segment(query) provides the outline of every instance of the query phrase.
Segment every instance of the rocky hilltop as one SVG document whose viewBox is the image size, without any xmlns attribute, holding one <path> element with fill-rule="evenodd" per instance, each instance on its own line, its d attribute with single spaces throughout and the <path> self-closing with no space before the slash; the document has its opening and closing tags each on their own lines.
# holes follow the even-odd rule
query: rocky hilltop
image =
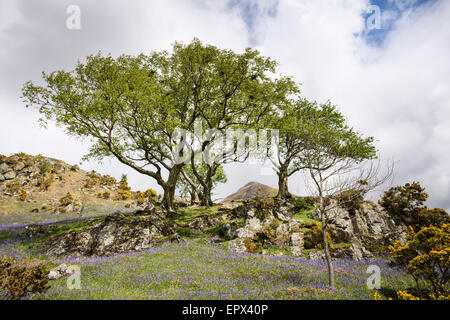
<svg viewBox="0 0 450 320">
<path fill-rule="evenodd" d="M 107 175 L 102 175 L 94 171 L 87 172 L 80 169 L 78 165 L 71 165 L 63 161 L 39 155 L 34 156 L 23 153 L 19 153 L 11 156 L 0 155 L 0 214 L 51 213 L 60 213 L 79 212 L 83 210 L 114 210 L 130 208 L 137 205 L 137 201 L 140 195 L 143 203 L 141 193 L 132 191 L 126 182 L 117 181 L 114 177 Z"/>
</svg>

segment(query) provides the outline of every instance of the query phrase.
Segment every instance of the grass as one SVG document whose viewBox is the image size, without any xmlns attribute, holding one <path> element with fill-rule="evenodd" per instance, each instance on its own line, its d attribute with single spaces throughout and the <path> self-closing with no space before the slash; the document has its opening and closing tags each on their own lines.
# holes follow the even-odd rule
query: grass
<svg viewBox="0 0 450 320">
<path fill-rule="evenodd" d="M 178 215 L 174 216 L 174 220 L 178 225 L 182 226 L 186 226 L 196 218 L 201 216 L 205 216 L 209 215 L 213 216 L 217 214 L 218 210 L 221 207 L 218 205 L 210 207 L 194 206 L 182 208 L 181 207 L 178 211 Z"/>
<path fill-rule="evenodd" d="M 366 282 L 367 276 L 366 271 L 369 264 L 379 265 L 382 271 L 382 287 L 381 294 L 413 285 L 409 276 L 400 271 L 391 269 L 384 261 L 357 262 L 345 260 L 335 262 L 337 287 L 335 291 L 329 290 L 327 284 L 326 268 L 323 262 L 283 256 L 266 256 L 258 254 L 237 254 L 228 252 L 223 245 L 208 245 L 201 241 L 189 241 L 175 244 L 165 244 L 160 247 L 139 253 L 125 254 L 109 258 L 87 259 L 77 263 L 81 268 L 81 290 L 68 290 L 66 284 L 66 278 L 51 282 L 51 290 L 38 298 L 45 299 L 373 299 L 374 291 L 367 289 Z"/>
<path fill-rule="evenodd" d="M 316 210 L 316 206 L 313 206 L 300 210 L 299 211 L 295 216 L 294 214 L 294 218 L 298 220 L 302 223 L 307 224 L 316 223 L 317 221 L 311 218 L 310 217 L 311 213 Z"/>
<path fill-rule="evenodd" d="M 208 229 L 203 235 L 193 235 L 185 228 L 184 240 L 179 243 L 168 243 L 145 251 L 121 254 L 109 257 L 75 258 L 59 259 L 47 256 L 40 252 L 37 244 L 45 238 L 31 239 L 25 238 L 25 229 L 21 227 L 0 229 L 0 254 L 12 255 L 18 259 L 44 262 L 49 269 L 61 263 L 77 264 L 81 270 L 81 290 L 69 290 L 65 278 L 50 282 L 51 290 L 33 299 L 251 299 L 373 299 L 374 291 L 367 288 L 366 283 L 368 277 L 367 268 L 370 264 L 376 264 L 381 268 L 382 286 L 378 293 L 385 298 L 390 297 L 398 290 L 407 289 L 414 286 L 413 280 L 405 272 L 389 267 L 385 261 L 380 259 L 359 262 L 341 259 L 333 262 L 336 272 L 336 290 L 328 290 L 326 266 L 323 261 L 314 261 L 292 256 L 287 248 L 260 248 L 257 253 L 238 254 L 228 251 L 226 242 L 219 244 L 207 244 L 204 238 L 216 234 L 220 226 Z M 216 215 L 218 207 L 208 208 L 192 207 L 182 209 L 176 219 L 179 224 L 186 225 L 197 217 L 204 215 Z M 88 222 L 75 220 L 54 223 L 54 235 L 84 228 Z M 303 219 L 307 213 L 302 211 L 298 218 Z M 263 250 L 267 251 L 265 255 L 260 254 Z"/>
</svg>

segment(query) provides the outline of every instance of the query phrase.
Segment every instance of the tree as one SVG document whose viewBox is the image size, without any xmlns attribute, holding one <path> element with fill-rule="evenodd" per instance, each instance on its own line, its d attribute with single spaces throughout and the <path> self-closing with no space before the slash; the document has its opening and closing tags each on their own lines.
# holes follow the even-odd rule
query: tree
<svg viewBox="0 0 450 320">
<path fill-rule="evenodd" d="M 164 189 L 163 204 L 170 211 L 174 211 L 173 199 L 177 181 L 185 164 L 180 160 L 185 156 L 183 146 L 187 143 L 183 136 L 176 134 L 178 129 L 192 130 L 196 120 L 200 119 L 204 126 L 221 131 L 231 127 L 246 126 L 256 122 L 261 115 L 267 113 L 295 87 L 289 78 L 275 78 L 276 61 L 261 56 L 257 50 L 247 49 L 242 55 L 229 50 L 222 50 L 210 45 L 204 45 L 196 38 L 189 44 L 185 45 L 176 42 L 171 51 L 154 52 L 148 56 L 141 54 L 137 56 L 122 55 L 115 59 L 101 54 L 88 56 L 85 63 L 79 62 L 73 71 L 56 71 L 49 74 L 43 73 L 45 86 L 38 86 L 28 81 L 23 88 L 23 98 L 28 106 L 37 105 L 42 116 L 41 120 L 44 125 L 49 121 L 54 121 L 70 135 L 91 140 L 93 144 L 85 159 L 92 158 L 100 161 L 106 157 L 115 157 L 122 163 L 154 179 Z M 205 188 L 210 187 L 210 181 L 201 181 Z M 208 143 L 204 143 L 200 151 L 204 151 Z M 215 175 L 210 172 L 207 179 Z"/>
<path fill-rule="evenodd" d="M 182 173 L 182 177 L 177 181 L 177 187 L 180 192 L 181 196 L 190 196 L 191 204 L 194 204 L 198 199 L 199 201 L 199 196 L 201 185 L 200 183 L 192 171 L 192 167 L 190 165 L 186 165 L 183 169 Z M 227 183 L 227 177 L 224 170 L 223 171 L 223 166 L 219 166 L 211 180 L 214 188 L 218 183 Z M 196 164 L 196 171 L 202 176 L 206 175 L 208 170 L 206 162 L 201 163 L 203 164 Z"/>
<path fill-rule="evenodd" d="M 343 191 L 353 189 L 362 189 L 369 190 L 382 182 L 376 179 L 377 173 L 376 167 L 370 166 L 368 170 L 364 170 L 361 166 L 362 161 L 376 158 L 376 152 L 372 137 L 364 138 L 347 125 L 344 116 L 331 103 L 327 102 L 311 109 L 307 118 L 302 118 L 300 124 L 305 146 L 300 158 L 302 164 L 306 167 L 314 187 L 312 193 L 318 198 L 318 211 L 320 215 L 322 230 L 323 247 L 328 271 L 330 287 L 335 288 L 334 270 L 331 260 L 327 235 L 327 227 L 331 217 L 329 215 L 332 198 Z M 357 176 L 351 175 L 355 170 L 358 172 Z"/>
<path fill-rule="evenodd" d="M 188 68 L 186 72 L 188 79 L 193 81 L 195 89 L 192 102 L 199 115 L 195 124 L 199 125 L 200 133 L 192 135 L 190 143 L 190 157 L 191 171 L 202 187 L 202 205 L 212 205 L 211 192 L 213 185 L 212 179 L 221 165 L 228 163 L 245 161 L 250 155 L 249 145 L 242 142 L 246 135 L 246 130 L 253 130 L 264 117 L 274 114 L 278 106 L 284 104 L 291 94 L 298 92 L 296 84 L 288 77 L 275 78 L 276 62 L 270 59 L 259 56 L 258 51 L 247 49 L 241 56 L 226 50 L 212 56 L 207 49 L 204 59 L 210 59 L 209 70 L 206 75 L 200 74 L 201 68 Z M 202 173 L 197 171 L 197 165 L 202 163 L 203 160 L 206 164 L 206 171 Z M 196 65 L 197 56 L 192 57 L 188 54 L 189 64 Z M 231 141 L 224 141 L 224 137 L 229 139 L 231 135 Z"/>
<path fill-rule="evenodd" d="M 306 131 L 304 125 L 317 108 L 316 104 L 310 102 L 303 97 L 281 106 L 281 113 L 268 116 L 265 123 L 268 127 L 279 128 L 279 137 L 277 142 L 276 155 L 273 157 L 271 148 L 267 148 L 267 155 L 271 162 L 278 177 L 278 191 L 277 198 L 286 199 L 291 197 L 288 188 L 288 178 L 297 172 L 306 168 L 300 160 L 302 152 L 305 151 L 307 135 L 305 135 Z"/>
</svg>

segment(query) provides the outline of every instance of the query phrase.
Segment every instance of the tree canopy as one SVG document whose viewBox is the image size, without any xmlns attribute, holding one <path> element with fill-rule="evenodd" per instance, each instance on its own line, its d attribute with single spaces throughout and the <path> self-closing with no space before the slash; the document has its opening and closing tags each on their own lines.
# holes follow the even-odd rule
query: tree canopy
<svg viewBox="0 0 450 320">
<path fill-rule="evenodd" d="M 173 198 L 177 180 L 184 164 L 176 160 L 186 156 L 182 147 L 186 142 L 183 137 L 174 133 L 180 128 L 192 131 L 195 121 L 199 120 L 204 129 L 222 130 L 252 126 L 263 116 L 270 113 L 290 95 L 298 90 L 294 82 L 288 77 L 277 77 L 275 60 L 261 56 L 257 50 L 247 49 L 242 54 L 201 43 L 197 38 L 187 45 L 176 42 L 171 51 L 154 52 L 149 55 L 122 55 L 116 58 L 99 53 L 87 57 L 85 62 L 79 62 L 72 72 L 61 70 L 43 74 L 44 86 L 35 85 L 31 81 L 25 84 L 22 91 L 27 106 L 37 105 L 42 116 L 41 120 L 44 124 L 49 120 L 54 121 L 70 135 L 91 140 L 93 144 L 85 158 L 101 159 L 112 156 L 141 173 L 152 177 L 164 190 L 163 202 L 169 210 L 173 210 Z M 214 137 L 202 142 L 199 152 L 203 152 Z M 215 175 L 211 169 L 208 178 Z M 210 180 L 204 184 L 210 186 Z M 191 163 L 193 170 L 196 163 Z"/>
</svg>

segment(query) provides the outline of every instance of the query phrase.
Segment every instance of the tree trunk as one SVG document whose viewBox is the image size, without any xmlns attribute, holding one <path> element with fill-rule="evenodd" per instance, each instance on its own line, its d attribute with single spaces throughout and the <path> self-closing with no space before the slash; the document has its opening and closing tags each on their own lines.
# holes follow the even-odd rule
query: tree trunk
<svg viewBox="0 0 450 320">
<path fill-rule="evenodd" d="M 203 185 L 201 204 L 201 205 L 206 206 L 212 206 L 213 204 L 211 197 L 213 186 L 213 178 L 216 172 L 218 166 L 216 165 L 211 165 L 213 166 L 208 165 L 207 171 L 205 179 L 205 183 Z"/>
<path fill-rule="evenodd" d="M 190 195 L 190 204 L 193 205 L 197 202 L 199 198 L 198 193 L 198 191 L 193 189 L 194 188 L 191 188 Z"/>
<path fill-rule="evenodd" d="M 280 168 L 280 171 L 277 173 L 278 177 L 278 193 L 276 197 L 280 199 L 287 199 L 293 196 L 288 192 L 288 174 L 286 169 Z"/>
<path fill-rule="evenodd" d="M 174 198 L 176 187 L 176 183 L 179 177 L 180 172 L 181 172 L 182 165 L 176 165 L 170 170 L 169 175 L 167 180 L 163 186 L 164 191 L 163 200 L 163 205 L 169 212 L 174 213 L 176 208 L 175 209 L 174 202 Z"/>
<path fill-rule="evenodd" d="M 202 206 L 212 206 L 213 204 L 211 197 L 212 189 L 212 185 L 211 183 L 207 183 L 205 187 L 203 189 L 201 203 Z"/>
<path fill-rule="evenodd" d="M 324 201 L 323 197 L 320 197 L 321 216 L 322 230 L 323 244 L 328 273 L 329 279 L 329 284 L 332 289 L 335 289 L 335 282 L 334 269 L 332 264 L 328 241 L 327 236 L 327 227 L 326 214 L 324 206 Z"/>
</svg>

